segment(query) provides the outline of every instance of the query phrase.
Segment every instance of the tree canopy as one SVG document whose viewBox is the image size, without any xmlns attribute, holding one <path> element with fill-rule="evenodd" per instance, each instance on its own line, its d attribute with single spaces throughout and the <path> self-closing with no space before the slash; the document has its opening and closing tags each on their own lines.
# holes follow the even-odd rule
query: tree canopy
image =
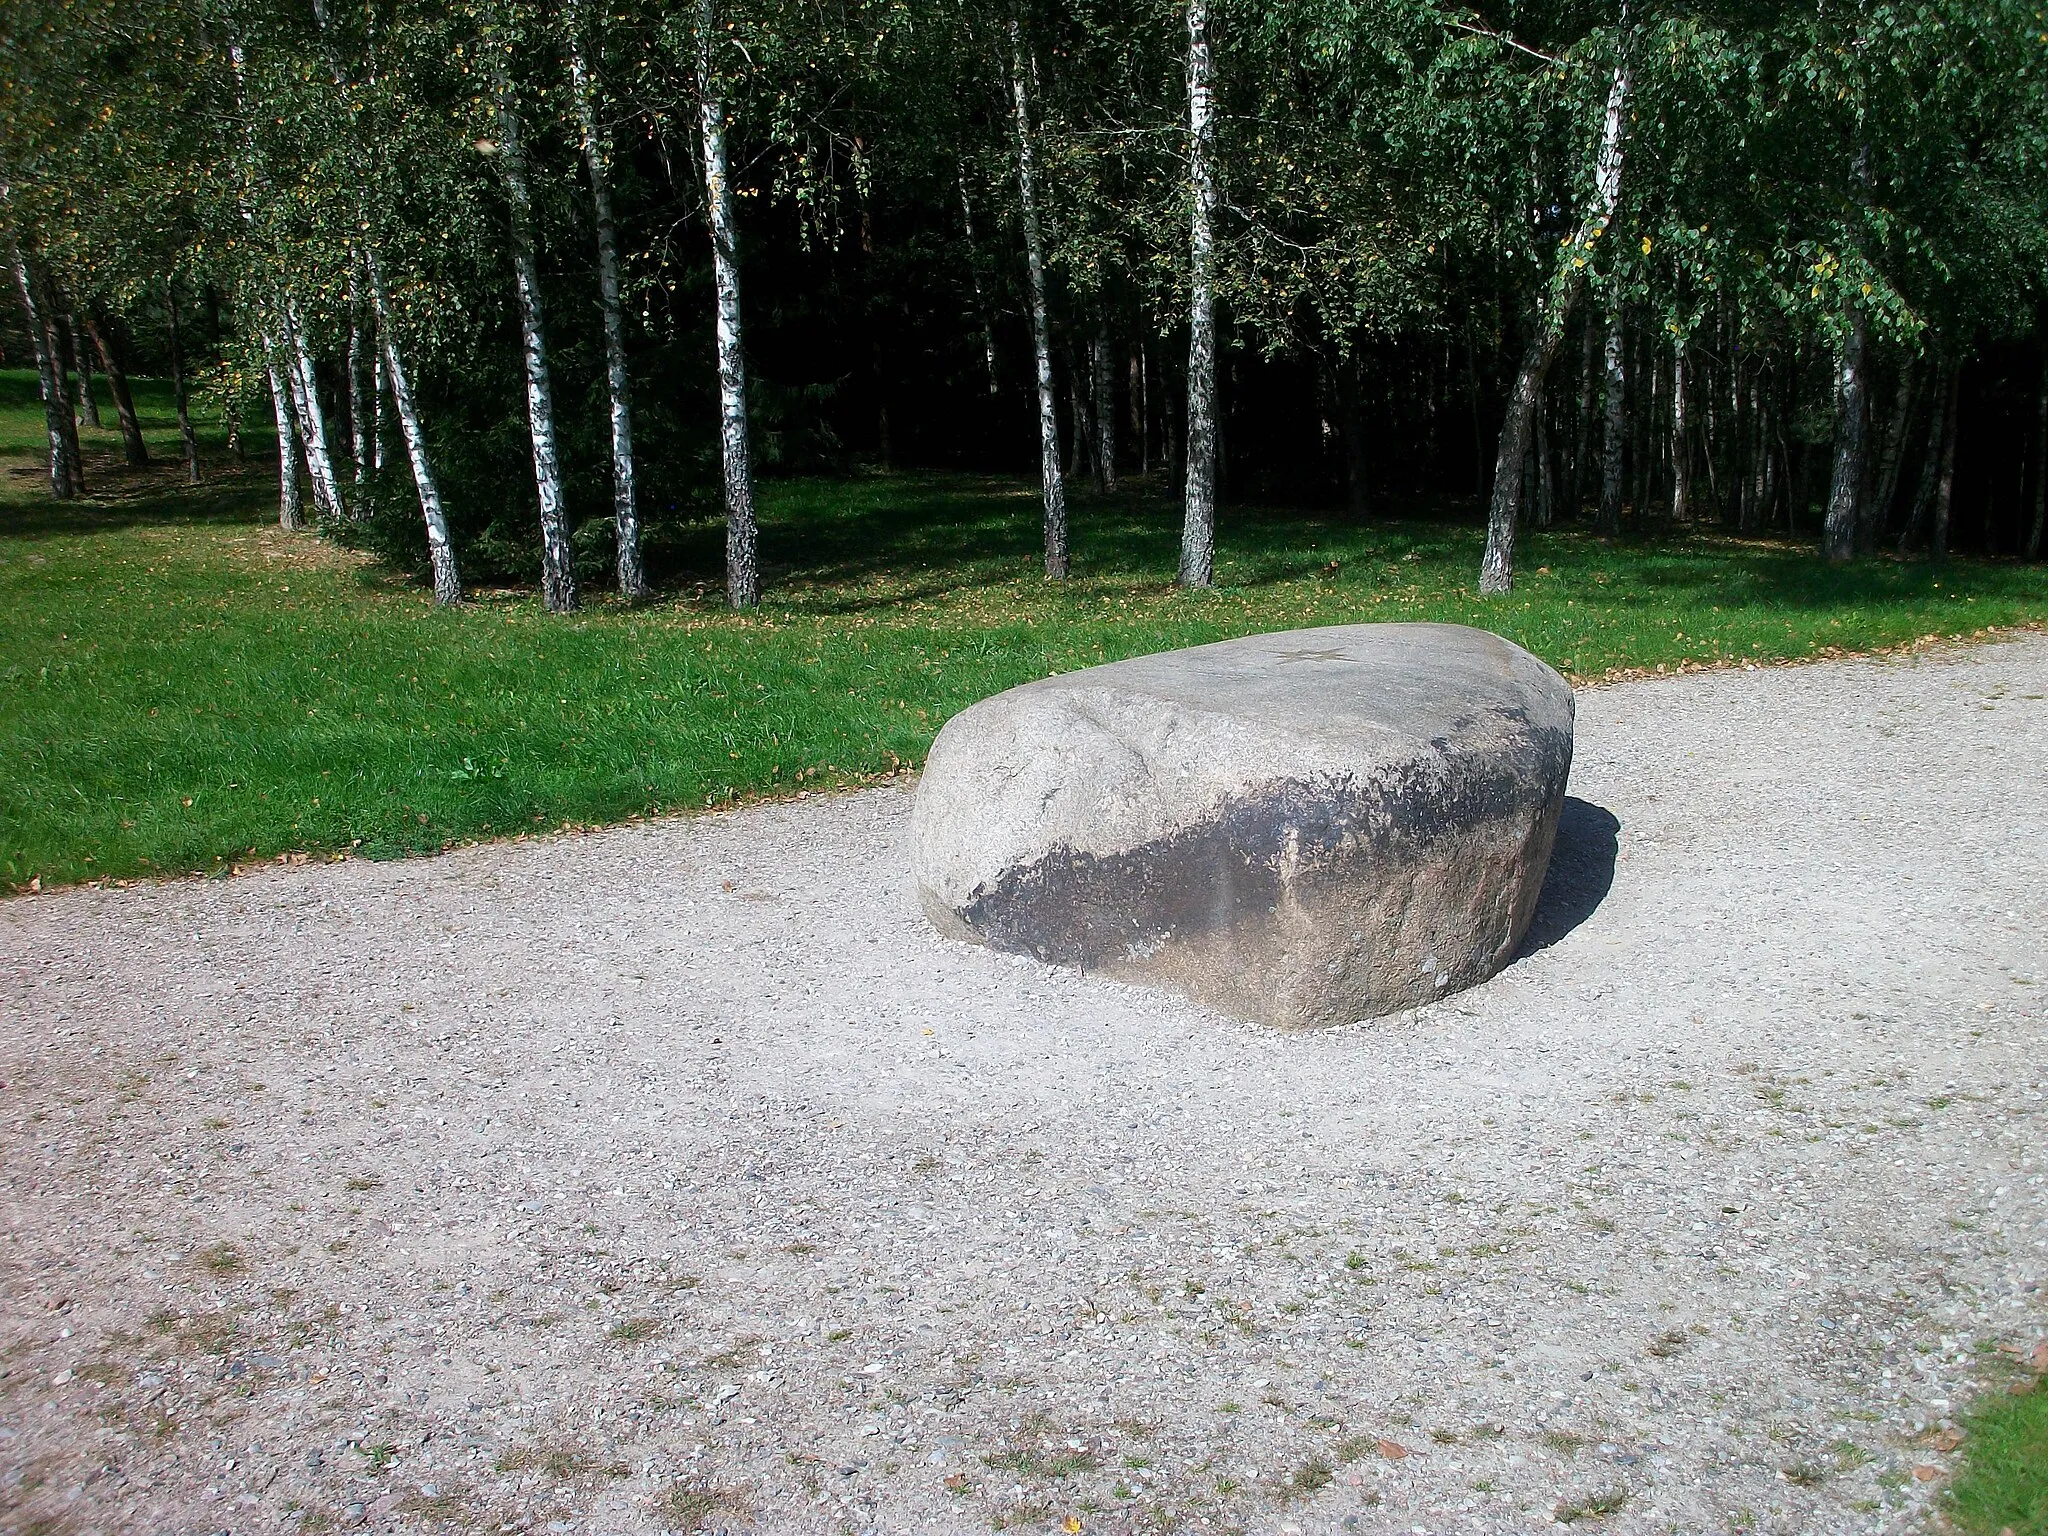
<svg viewBox="0 0 2048 1536">
<path fill-rule="evenodd" d="M 596 580 L 639 598 L 707 517 L 729 522 L 728 561 L 750 560 L 751 476 L 873 462 L 1020 468 L 1041 448 L 1049 523 L 1066 481 L 1140 471 L 1230 500 L 1345 500 L 1361 516 L 1393 496 L 1491 496 L 1490 590 L 1513 583 L 1512 528 L 1579 514 L 1801 528 L 1847 559 L 1883 540 L 2040 554 L 2042 309 L 2048 260 L 2048 25 L 2021 0 L 1380 0 L 1014 0 L 698 0 L 694 3 L 379 0 L 8 0 L 0 29 L 0 211 L 21 302 L 8 350 L 35 351 L 62 397 L 66 345 L 99 324 L 135 367 L 178 367 L 238 419 L 279 423 L 288 503 L 304 466 L 322 522 L 459 592 L 461 579 L 547 579 L 554 607 Z"/>
</svg>

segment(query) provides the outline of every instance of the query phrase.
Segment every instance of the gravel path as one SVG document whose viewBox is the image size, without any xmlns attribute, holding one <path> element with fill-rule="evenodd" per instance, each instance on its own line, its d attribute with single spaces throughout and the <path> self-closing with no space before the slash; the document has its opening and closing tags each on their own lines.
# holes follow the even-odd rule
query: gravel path
<svg viewBox="0 0 2048 1536">
<path fill-rule="evenodd" d="M 1303 1036 L 1257 1031 L 1147 992 L 939 941 L 921 920 L 904 878 L 908 794 L 896 788 L 393 864 L 358 862 L 0 904 L 0 1527 L 12 1532 L 510 1531 L 845 1530 L 1521 1531 L 1603 1509 L 1608 1532 L 1914 1530 L 1947 1474 L 1953 1416 L 2048 1329 L 2043 1113 L 2048 1081 L 2048 636 L 1906 660 L 1689 675 L 1582 694 L 1574 806 L 1532 950 L 1497 980 L 1417 1014 Z"/>
</svg>

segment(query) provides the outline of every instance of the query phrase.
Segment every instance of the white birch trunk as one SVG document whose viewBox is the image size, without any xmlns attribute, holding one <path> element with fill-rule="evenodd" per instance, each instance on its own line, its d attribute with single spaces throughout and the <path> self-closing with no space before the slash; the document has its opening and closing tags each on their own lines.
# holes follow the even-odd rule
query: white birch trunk
<svg viewBox="0 0 2048 1536">
<path fill-rule="evenodd" d="M 1671 516 L 1674 522 L 1681 523 L 1689 521 L 1692 462 L 1689 425 L 1688 352 L 1686 340 L 1681 336 L 1675 343 L 1672 381 L 1670 450 L 1672 458 L 1673 488 Z"/>
<path fill-rule="evenodd" d="M 1116 423 L 1113 360 L 1109 334 L 1106 324 L 1099 328 L 1091 346 L 1095 419 L 1095 441 L 1098 475 L 1102 490 L 1113 493 L 1116 488 Z"/>
<path fill-rule="evenodd" d="M 89 336 L 99 356 L 115 406 L 123 441 L 125 461 L 132 466 L 147 465 L 149 457 L 125 373 L 116 355 L 105 317 L 88 308 L 86 323 Z"/>
<path fill-rule="evenodd" d="M 1045 574 L 1048 579 L 1065 579 L 1069 572 L 1068 528 L 1057 419 L 1042 230 L 1037 209 L 1036 162 L 1021 27 L 1014 17 L 1009 24 L 1015 146 L 1031 308 L 1041 459 Z"/>
<path fill-rule="evenodd" d="M 1626 121 L 1632 78 L 1625 56 L 1614 68 L 1596 157 L 1592 204 L 1558 254 L 1557 264 L 1538 303 L 1534 331 L 1521 362 L 1500 437 L 1489 515 L 1488 538 L 1478 584 L 1482 594 L 1499 595 L 1513 590 L 1514 546 L 1533 420 L 1538 409 L 1545 377 L 1561 342 L 1571 311 L 1586 283 L 1593 246 L 1611 222 L 1617 204 L 1624 157 Z"/>
<path fill-rule="evenodd" d="M 370 509 L 368 486 L 370 474 L 370 409 L 364 363 L 369 360 L 374 367 L 375 343 L 373 338 L 366 349 L 359 297 L 352 280 L 349 298 L 351 315 L 347 351 L 348 394 L 352 476 L 356 492 L 356 509 L 359 516 L 367 516 Z"/>
<path fill-rule="evenodd" d="M 583 155 L 591 184 L 610 409 L 617 579 L 621 596 L 631 603 L 649 595 L 641 561 L 630 402 L 620 270 L 610 183 L 611 142 L 600 121 L 596 87 L 583 52 L 582 7 L 569 7 L 569 67 Z"/>
<path fill-rule="evenodd" d="M 1847 332 L 1837 370 L 1835 396 L 1836 414 L 1834 454 L 1828 504 L 1820 541 L 1824 558 L 1835 563 L 1846 562 L 1857 554 L 1858 537 L 1865 515 L 1868 447 L 1870 420 L 1867 371 L 1869 328 L 1865 307 L 1851 299 L 1844 303 Z M 1851 161 L 1851 177 L 1859 202 L 1867 198 L 1869 191 L 1869 146 L 1859 143 Z"/>
<path fill-rule="evenodd" d="M 499 59 L 497 69 L 498 158 L 510 205 L 514 271 L 521 324 L 529 424 L 542 536 L 544 602 L 551 612 L 568 612 L 578 605 L 554 423 L 527 165 L 512 95 L 507 60 Z"/>
<path fill-rule="evenodd" d="M 317 375 L 296 304 L 287 294 L 280 303 L 280 323 L 286 350 L 286 361 L 293 377 L 293 390 L 316 508 L 323 518 L 339 522 L 347 513 L 330 447 L 324 412 L 317 389 Z"/>
<path fill-rule="evenodd" d="M 55 289 L 46 273 L 38 273 L 42 342 L 51 360 L 52 401 L 56 408 L 57 421 L 65 443 L 65 457 L 73 493 L 80 496 L 86 493 L 82 449 L 66 360 L 63 330 L 58 320 L 59 306 Z"/>
<path fill-rule="evenodd" d="M 372 419 L 371 442 L 372 464 L 374 472 L 381 475 L 386 465 L 386 451 L 384 415 L 385 402 L 384 397 L 386 386 L 382 368 L 372 368 Z"/>
<path fill-rule="evenodd" d="M 727 588 L 729 604 L 736 609 L 753 608 L 760 600 L 757 526 L 753 489 L 735 216 L 728 168 L 722 95 L 713 65 L 714 0 L 697 0 L 697 59 L 702 149 L 714 268 L 717 362 L 720 384 L 721 439 L 727 523 Z"/>
<path fill-rule="evenodd" d="M 1891 420 L 1883 440 L 1876 492 L 1866 503 L 1859 519 L 1857 550 L 1859 555 L 1873 554 L 1896 498 L 1904 446 L 1917 398 L 1917 370 L 1909 356 L 1902 364 Z"/>
<path fill-rule="evenodd" d="M 13 272 L 37 364 L 41 394 L 45 405 L 46 429 L 48 438 L 51 493 L 55 500 L 69 500 L 73 494 L 73 477 L 69 463 L 69 447 L 57 413 L 63 408 L 54 377 L 54 361 L 50 356 L 32 281 L 25 258 L 16 242 L 11 249 Z"/>
<path fill-rule="evenodd" d="M 1626 342 L 1623 312 L 1618 294 L 1613 301 L 1602 352 L 1605 384 L 1602 477 L 1601 497 L 1596 527 L 1602 534 L 1619 534 L 1625 493 L 1624 458 L 1628 431 L 1626 385 Z"/>
<path fill-rule="evenodd" d="M 98 430 L 103 426 L 93 388 L 93 379 L 90 350 L 79 341 L 79 324 L 74 314 L 64 323 L 63 328 L 71 355 L 73 371 L 78 375 L 78 396 L 79 414 L 84 424 Z"/>
<path fill-rule="evenodd" d="M 1188 372 L 1184 519 L 1178 581 L 1186 587 L 1208 587 L 1213 581 L 1217 457 L 1215 417 L 1216 397 L 1213 272 L 1216 187 L 1213 164 L 1214 142 L 1213 59 L 1208 33 L 1208 0 L 1188 0 L 1186 19 L 1188 34 L 1187 75 L 1190 191 L 1191 195 L 1190 344 Z"/>
<path fill-rule="evenodd" d="M 1822 538 L 1823 556 L 1831 562 L 1846 562 L 1854 556 L 1861 511 L 1868 426 L 1866 363 L 1869 320 L 1861 304 L 1846 303 L 1848 327 L 1835 378 L 1836 427 L 1831 485 Z"/>
<path fill-rule="evenodd" d="M 457 605 L 462 596 L 459 574 L 442 502 L 386 302 L 379 266 L 374 253 L 366 249 L 364 254 L 369 281 L 375 326 L 383 361 L 381 376 L 388 381 L 421 507 L 428 542 L 436 602 L 443 607 Z M 382 387 L 372 390 L 381 409 Z M 381 422 L 376 441 L 381 452 Z"/>
<path fill-rule="evenodd" d="M 305 515 L 297 473 L 299 430 L 291 394 L 280 378 L 275 363 L 267 363 L 266 372 L 272 397 L 278 442 L 279 477 L 279 521 L 282 528 L 295 531 L 305 527 Z M 274 355 L 274 349 L 266 336 L 264 343 L 266 356 Z"/>
</svg>

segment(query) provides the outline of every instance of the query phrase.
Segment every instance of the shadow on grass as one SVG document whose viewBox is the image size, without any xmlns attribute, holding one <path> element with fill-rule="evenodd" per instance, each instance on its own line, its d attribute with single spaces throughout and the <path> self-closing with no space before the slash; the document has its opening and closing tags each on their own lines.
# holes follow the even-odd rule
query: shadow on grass
<svg viewBox="0 0 2048 1536">
<path fill-rule="evenodd" d="M 761 553 L 771 604 L 821 617 L 873 613 L 996 589 L 1037 576 L 1042 553 L 1041 507 L 1036 483 L 997 476 L 916 472 L 762 482 Z M 2009 561 L 1960 560 L 1946 567 L 1888 558 L 1829 567 L 1805 544 L 1651 522 L 1612 539 L 1570 523 L 1528 532 L 1521 565 L 1533 577 L 1548 564 L 1569 590 L 1610 568 L 1624 580 L 1597 594 L 1598 605 L 1617 616 L 1698 607 L 1795 615 L 1952 595 L 1954 587 L 1994 594 L 2016 590 L 2025 569 Z M 1410 569 L 1445 599 L 1465 592 L 1457 572 L 1476 569 L 1482 533 L 1476 503 L 1441 497 L 1418 500 L 1400 516 L 1357 521 L 1339 510 L 1229 506 L 1218 520 L 1218 578 L 1224 589 L 1248 593 L 1314 580 L 1408 582 Z M 202 485 L 188 487 L 174 453 L 136 470 L 106 449 L 92 453 L 85 501 L 56 504 L 47 497 L 46 473 L 30 454 L 0 456 L 0 541 L 27 541 L 145 526 L 254 525 L 273 517 L 274 474 L 260 444 L 244 464 L 207 452 Z M 1082 580 L 1163 589 L 1178 561 L 1181 504 L 1161 477 L 1134 477 L 1110 496 L 1075 487 L 1070 510 L 1075 575 Z M 650 526 L 648 560 L 658 584 L 684 601 L 711 601 L 724 584 L 724 523 L 714 514 Z M 33 378 L 0 373 L 0 399 L 32 396 Z"/>
<path fill-rule="evenodd" d="M 1620 823 L 1610 811 L 1569 795 L 1565 800 L 1547 873 L 1535 916 L 1515 959 L 1522 959 L 1554 945 L 1592 916 L 1612 889 L 1618 855 Z"/>
<path fill-rule="evenodd" d="M 857 611 L 977 587 L 993 586 L 1038 572 L 1044 547 L 1038 487 L 1020 480 L 941 474 L 910 474 L 846 481 L 780 482 L 770 494 L 762 529 L 764 564 L 791 588 L 829 590 L 831 597 L 802 605 L 819 613 Z M 1258 507 L 1228 507 L 1218 522 L 1219 562 L 1223 584 L 1240 589 L 1282 584 L 1316 575 L 1334 555 L 1349 555 L 1362 539 L 1392 540 L 1403 552 L 1432 532 L 1461 553 L 1469 544 L 1476 563 L 1478 530 L 1463 504 L 1426 507 L 1398 523 L 1357 523 L 1340 513 Z M 1170 581 L 1178 563 L 1181 508 L 1161 482 L 1133 479 L 1113 494 L 1070 491 L 1069 518 L 1074 575 L 1157 587 Z M 708 541 L 693 552 L 712 575 Z"/>
<path fill-rule="evenodd" d="M 0 540 L 34 540 L 109 532 L 144 526 L 245 525 L 275 520 L 275 473 L 254 463 L 201 466 L 204 477 L 198 485 L 187 484 L 183 463 L 158 461 L 141 468 L 127 466 L 117 455 L 88 455 L 86 468 L 87 498 L 58 503 L 47 495 L 47 471 L 37 464 L 31 472 L 9 465 L 5 497 L 0 497 Z"/>
<path fill-rule="evenodd" d="M 1902 557 L 1890 552 L 1844 565 L 1825 563 L 1810 544 L 1777 536 L 1744 535 L 1709 525 L 1681 527 L 1651 523 L 1614 538 L 1569 525 L 1533 537 L 1531 546 L 1554 558 L 1570 552 L 1574 570 L 1596 568 L 1603 553 L 1629 565 L 1628 590 L 1605 595 L 1604 602 L 1619 608 L 1718 606 L 1722 609 L 1754 608 L 1806 613 L 1928 597 L 1948 573 L 1958 586 L 1995 589 L 2028 569 L 2017 560 L 1974 556 L 1937 564 L 1922 556 Z M 1537 562 L 1525 557 L 1524 569 Z"/>
</svg>

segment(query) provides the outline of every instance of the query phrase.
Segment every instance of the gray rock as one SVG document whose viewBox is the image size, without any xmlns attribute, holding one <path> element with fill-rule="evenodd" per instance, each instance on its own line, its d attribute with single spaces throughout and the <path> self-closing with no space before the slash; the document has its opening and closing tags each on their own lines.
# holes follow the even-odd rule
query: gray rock
<svg viewBox="0 0 2048 1536">
<path fill-rule="evenodd" d="M 919 786 L 913 821 L 913 869 L 925 908 L 941 931 L 1005 950 L 1169 986 L 1229 1014 L 1288 1027 L 1348 1021 L 1426 1002 L 1488 978 L 1510 959 L 1535 912 L 1571 761 L 1573 702 L 1568 684 L 1544 663 L 1500 637 L 1460 626 L 1402 623 L 1290 631 L 1144 657 L 1030 683 L 970 707 L 940 731 Z"/>
</svg>

